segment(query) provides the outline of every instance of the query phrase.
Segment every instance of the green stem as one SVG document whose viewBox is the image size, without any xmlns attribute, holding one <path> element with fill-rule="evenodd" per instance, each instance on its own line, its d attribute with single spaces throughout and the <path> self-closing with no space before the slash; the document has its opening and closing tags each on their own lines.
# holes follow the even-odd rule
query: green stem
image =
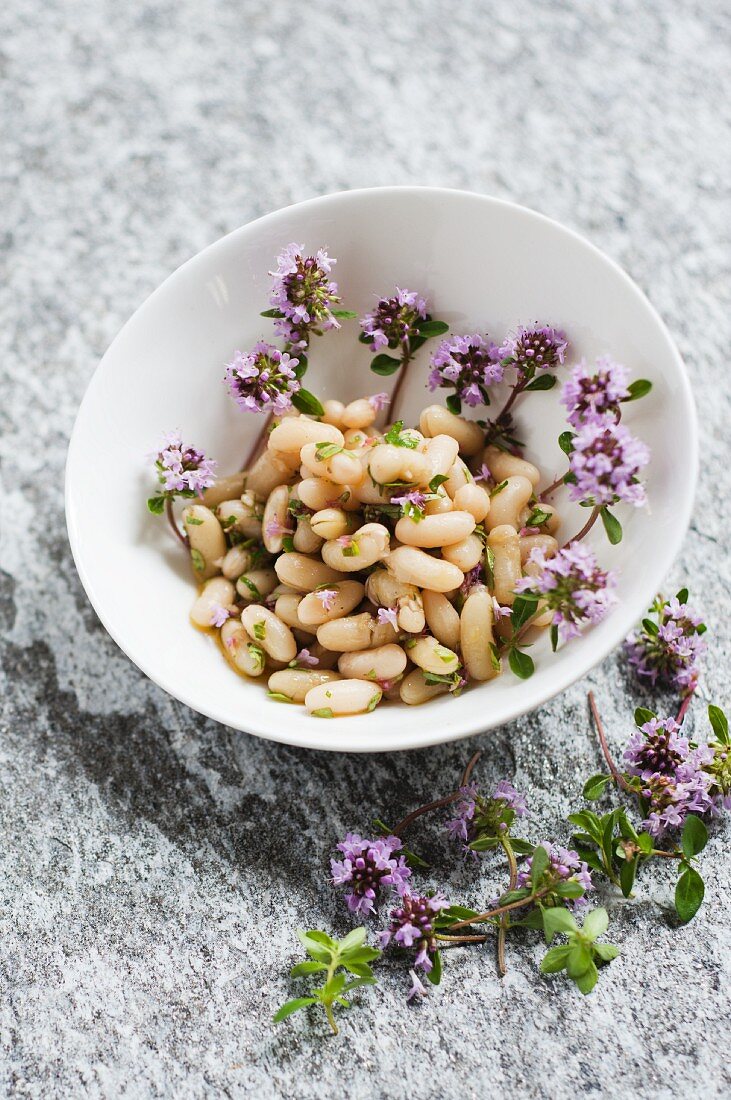
<svg viewBox="0 0 731 1100">
<path fill-rule="evenodd" d="M 552 887 L 549 886 L 537 892 L 532 893 L 526 897 L 485 912 L 468 919 L 451 924 L 448 928 L 453 931 L 459 928 L 490 920 L 495 917 L 507 912 L 530 905 L 544 896 L 549 893 Z"/>
<path fill-rule="evenodd" d="M 508 922 L 508 914 L 503 914 L 500 919 L 497 943 L 498 971 L 501 977 L 505 976 L 507 972 L 505 957 L 505 945 Z M 500 844 L 506 855 L 510 871 L 509 890 L 512 891 L 515 887 L 517 879 L 517 861 L 508 835 L 500 837 Z"/>
<path fill-rule="evenodd" d="M 332 1007 L 332 1001 L 324 1001 L 323 1003 L 327 1018 L 333 1034 L 338 1035 L 338 1028 L 334 1018 Z M 334 959 L 327 968 L 326 975 L 325 992 L 334 976 L 338 964 L 338 960 Z"/>
<path fill-rule="evenodd" d="M 331 1003 L 326 1003 L 324 1007 L 327 1017 L 329 1023 L 333 1034 L 337 1035 L 339 1030 L 335 1021 Z"/>
</svg>

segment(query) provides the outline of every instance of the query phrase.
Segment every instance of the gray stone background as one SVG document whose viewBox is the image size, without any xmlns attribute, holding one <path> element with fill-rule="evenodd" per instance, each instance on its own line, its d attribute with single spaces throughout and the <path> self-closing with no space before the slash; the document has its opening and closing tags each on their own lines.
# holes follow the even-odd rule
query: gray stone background
<svg viewBox="0 0 731 1100">
<path fill-rule="evenodd" d="M 673 887 L 670 874 L 647 874 L 631 904 L 609 894 L 613 938 L 623 949 L 590 998 L 537 973 L 540 948 L 529 938 L 510 949 L 508 978 L 497 980 L 492 951 L 452 952 L 442 988 L 418 1007 L 405 1007 L 406 973 L 389 963 L 379 988 L 365 991 L 334 1042 L 314 1017 L 273 1029 L 270 1014 L 292 992 L 285 973 L 297 956 L 296 925 L 348 929 L 342 906 L 325 878 L 329 847 L 348 827 L 365 828 L 376 811 L 393 819 L 448 788 L 475 746 L 486 750 L 477 775 L 487 783 L 508 775 L 531 799 L 528 836 L 568 838 L 563 818 L 579 801 L 581 780 L 600 764 L 584 701 L 589 685 L 597 692 L 616 750 L 628 734 L 633 705 L 651 700 L 632 685 L 620 654 L 538 712 L 474 741 L 407 755 L 349 758 L 278 747 L 223 728 L 187 710 L 145 680 L 108 638 L 85 599 L 70 557 L 63 518 L 63 463 L 75 412 L 96 363 L 126 318 L 172 269 L 221 234 L 279 205 L 345 187 L 406 182 L 451 185 L 518 200 L 583 232 L 627 268 L 666 319 L 692 374 L 703 430 L 702 476 L 693 526 L 668 586 L 687 581 L 709 621 L 711 644 L 702 690 L 721 703 L 728 696 L 731 606 L 723 524 L 729 497 L 728 66 L 729 13 L 722 1 L 518 0 L 346 4 L 195 0 L 10 0 L 0 8 L 2 280 L 0 286 L 2 397 L 2 688 L 0 836 L 0 1087 L 10 1096 L 477 1097 L 492 1093 L 515 1096 L 700 1097 L 728 1095 L 731 958 L 729 828 L 717 827 L 703 861 L 708 901 L 692 925 L 678 930 L 663 915 Z M 475 902 L 490 897 L 501 880 L 498 866 L 456 867 L 434 821 L 414 836 L 452 896 Z"/>
</svg>

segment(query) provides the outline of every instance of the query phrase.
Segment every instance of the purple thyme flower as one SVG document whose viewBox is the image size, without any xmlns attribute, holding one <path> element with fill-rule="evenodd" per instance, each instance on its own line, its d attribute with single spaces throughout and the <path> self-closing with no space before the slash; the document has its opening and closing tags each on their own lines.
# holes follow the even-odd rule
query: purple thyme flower
<svg viewBox="0 0 731 1100">
<path fill-rule="evenodd" d="M 277 519 L 272 519 L 267 524 L 265 530 L 267 538 L 275 538 L 281 536 L 293 535 L 293 529 L 282 524 Z"/>
<path fill-rule="evenodd" d="M 214 471 L 217 465 L 215 461 L 207 459 L 203 452 L 183 445 L 180 433 L 176 431 L 164 434 L 159 453 L 153 456 L 158 478 L 165 492 L 171 494 L 180 493 L 186 496 L 200 495 L 202 490 L 212 485 L 215 479 Z"/>
<path fill-rule="evenodd" d="M 228 384 L 230 394 L 244 411 L 284 413 L 291 408 L 291 396 L 301 388 L 294 372 L 299 360 L 265 342 L 258 342 L 247 356 L 237 350 L 226 369 L 225 380 Z"/>
<path fill-rule="evenodd" d="M 569 880 L 576 881 L 587 892 L 594 889 L 592 879 L 586 862 L 582 861 L 576 851 L 546 843 L 542 843 L 549 857 L 549 865 L 538 883 L 539 890 L 554 886 L 561 882 Z M 517 876 L 516 885 L 518 889 L 531 886 L 532 857 L 528 857 L 522 864 Z M 566 903 L 578 908 L 587 902 L 583 896 Z M 565 901 L 558 896 L 556 900 Z"/>
<path fill-rule="evenodd" d="M 391 504 L 395 504 L 400 505 L 403 516 L 419 519 L 423 516 L 423 510 L 428 498 L 426 494 L 420 490 L 416 489 L 399 495 L 391 497 Z"/>
<path fill-rule="evenodd" d="M 298 667 L 307 666 L 314 667 L 319 665 L 320 661 L 318 657 L 311 654 L 307 648 L 304 648 L 298 651 L 293 661 L 291 662 L 290 667 Z"/>
<path fill-rule="evenodd" d="M 474 481 L 477 483 L 481 481 L 488 482 L 492 482 L 492 475 L 487 465 L 483 463 L 478 474 L 474 475 Z"/>
<path fill-rule="evenodd" d="M 460 591 L 463 595 L 467 595 L 473 587 L 484 584 L 483 565 L 479 563 L 466 573 L 460 587 Z"/>
<path fill-rule="evenodd" d="M 496 598 L 493 595 L 492 600 L 494 620 L 499 622 L 500 619 L 510 617 L 512 613 L 512 608 L 508 606 L 501 606 Z"/>
<path fill-rule="evenodd" d="M 713 750 L 708 746 L 692 747 L 688 739 L 678 735 L 681 726 L 671 717 L 666 719 L 654 718 L 644 724 L 633 734 L 623 755 L 627 766 L 627 774 L 641 779 L 641 794 L 649 803 L 646 822 L 648 832 L 655 837 L 661 837 L 667 829 L 681 827 L 688 813 L 705 814 L 713 809 L 712 779 L 705 766 L 713 759 Z"/>
<path fill-rule="evenodd" d="M 376 413 L 378 413 L 387 407 L 390 403 L 390 397 L 385 391 L 377 394 L 371 395 L 367 400 Z"/>
<path fill-rule="evenodd" d="M 493 793 L 492 798 L 498 800 L 503 800 L 512 809 L 513 809 L 518 817 L 526 816 L 527 808 L 525 797 L 517 791 L 508 781 L 503 779 L 499 781 Z"/>
<path fill-rule="evenodd" d="M 364 334 L 373 339 L 368 342 L 372 352 L 377 352 L 385 347 L 406 349 L 411 339 L 418 335 L 417 321 L 426 319 L 427 313 L 426 300 L 416 292 L 396 287 L 396 294 L 389 298 L 380 298 L 374 310 L 368 313 L 359 321 Z"/>
<path fill-rule="evenodd" d="M 231 613 L 225 606 L 218 604 L 213 604 L 211 607 L 210 625 L 219 629 L 227 621 L 231 614 Z"/>
<path fill-rule="evenodd" d="M 587 626 L 603 619 L 617 598 L 608 590 L 616 584 L 616 574 L 600 569 L 593 553 L 580 543 L 561 548 L 550 560 L 541 548 L 534 548 L 528 561 L 542 570 L 538 575 L 522 577 L 515 585 L 516 592 L 534 592 L 539 594 L 549 609 L 553 611 L 553 623 L 564 641 L 575 637 Z"/>
<path fill-rule="evenodd" d="M 647 780 L 655 773 L 670 775 L 674 774 L 678 766 L 688 759 L 690 752 L 690 744 L 687 738 L 677 736 L 680 726 L 673 717 L 665 719 L 653 718 L 634 732 L 623 755 L 628 773 Z"/>
<path fill-rule="evenodd" d="M 568 345 L 566 334 L 562 331 L 553 327 L 536 325 L 532 327 L 519 327 L 515 334 L 508 336 L 498 350 L 498 356 L 504 366 L 514 365 L 522 378 L 532 377 L 536 369 L 552 369 L 564 363 Z"/>
<path fill-rule="evenodd" d="M 570 474 L 569 493 L 572 500 L 603 506 L 622 501 L 638 506 L 644 505 L 646 497 L 645 487 L 636 479 L 640 469 L 650 461 L 649 447 L 632 435 L 626 427 L 609 416 L 585 423 L 573 437 L 573 449 L 569 457 Z"/>
<path fill-rule="evenodd" d="M 420 999 L 427 996 L 427 990 L 421 982 L 414 969 L 410 969 L 409 973 L 412 983 L 406 998 L 407 1002 L 413 999 Z"/>
<path fill-rule="evenodd" d="M 392 942 L 403 948 L 415 948 L 416 952 L 414 967 L 429 972 L 433 965 L 431 958 L 439 947 L 434 936 L 435 931 L 434 922 L 440 911 L 449 907 L 449 903 L 441 892 L 430 896 L 417 896 L 405 891 L 402 895 L 399 904 L 390 912 L 390 923 L 387 929 L 380 933 L 381 946 L 385 948 Z"/>
<path fill-rule="evenodd" d="M 620 413 L 620 402 L 629 396 L 628 382 L 629 372 L 626 367 L 613 361 L 608 355 L 596 359 L 596 366 L 593 372 L 583 359 L 573 368 L 570 376 L 563 386 L 561 401 L 568 411 L 567 419 L 570 425 L 578 431 L 586 421 L 593 421 L 606 415 L 618 420 Z"/>
<path fill-rule="evenodd" d="M 340 302 L 337 284 L 328 278 L 335 261 L 323 249 L 318 250 L 315 256 L 304 257 L 304 245 L 292 243 L 285 247 L 277 258 L 277 270 L 269 273 L 273 276 L 270 302 L 283 316 L 275 321 L 275 331 L 295 348 L 303 350 L 307 347 L 311 333 L 320 334 L 327 330 L 341 327 L 330 307 Z"/>
<path fill-rule="evenodd" d="M 431 357 L 432 368 L 428 381 L 429 390 L 433 391 L 440 387 L 453 388 L 457 397 L 471 407 L 490 403 L 488 389 L 493 384 L 501 381 L 504 375 L 504 367 L 499 357 L 497 346 L 477 334 L 458 336 L 451 336 L 441 342 L 437 350 Z"/>
<path fill-rule="evenodd" d="M 314 595 L 322 604 L 323 609 L 326 613 L 330 611 L 338 594 L 337 590 L 324 588 L 324 589 L 315 590 Z"/>
<path fill-rule="evenodd" d="M 387 623 L 391 624 L 396 631 L 398 628 L 397 608 L 394 608 L 383 607 L 378 609 L 377 614 L 378 623 L 383 625 Z"/>
<path fill-rule="evenodd" d="M 468 846 L 478 839 L 492 839 L 497 843 L 500 836 L 507 833 L 517 817 L 523 817 L 527 811 L 525 799 L 507 780 L 500 780 L 489 798 L 481 795 L 476 784 L 471 784 L 460 789 L 461 799 L 455 803 L 456 816 L 445 823 L 445 828 L 452 838 L 461 842 L 465 853 L 470 853 L 477 858 L 477 853 Z"/>
<path fill-rule="evenodd" d="M 705 627 L 697 613 L 685 603 L 681 603 L 676 597 L 666 601 L 659 595 L 649 610 L 657 617 L 657 624 L 652 629 L 652 620 L 644 620 L 641 629 L 630 635 L 625 643 L 630 663 L 635 669 L 637 675 L 648 680 L 653 684 L 658 680 L 687 694 L 695 690 L 699 675 L 698 661 L 705 654 L 707 647 L 702 637 Z"/>
<path fill-rule="evenodd" d="M 330 859 L 333 885 L 347 885 L 346 900 L 349 911 L 365 914 L 373 911 L 381 889 L 385 886 L 392 886 L 398 894 L 404 894 L 411 872 L 403 856 L 394 857 L 394 853 L 401 850 L 402 844 L 398 836 L 382 837 L 371 840 L 349 833 L 337 847 L 344 857 L 341 861 Z"/>
</svg>

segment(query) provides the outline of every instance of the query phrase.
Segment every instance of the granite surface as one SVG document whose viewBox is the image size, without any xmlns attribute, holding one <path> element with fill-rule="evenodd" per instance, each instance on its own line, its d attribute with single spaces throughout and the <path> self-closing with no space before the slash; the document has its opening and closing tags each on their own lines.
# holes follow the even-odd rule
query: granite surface
<svg viewBox="0 0 731 1100">
<path fill-rule="evenodd" d="M 527 938 L 509 951 L 510 974 L 500 983 L 491 952 L 453 951 L 442 988 L 418 1007 L 405 1007 L 406 975 L 389 963 L 380 987 L 363 993 L 335 1041 L 304 1015 L 274 1030 L 270 1014 L 291 991 L 285 972 L 296 958 L 295 926 L 349 927 L 324 871 L 330 846 L 348 827 L 365 828 L 375 811 L 393 818 L 449 787 L 476 744 L 486 750 L 477 774 L 488 783 L 506 774 L 531 797 L 530 837 L 567 836 L 562 820 L 579 799 L 581 778 L 599 767 L 585 702 L 590 685 L 600 699 L 615 749 L 625 739 L 637 694 L 618 654 L 541 711 L 474 741 L 405 756 L 342 758 L 270 745 L 198 717 L 148 683 L 108 638 L 88 604 L 70 558 L 63 520 L 63 462 L 75 411 L 97 361 L 123 322 L 169 271 L 218 236 L 264 211 L 319 193 L 363 185 L 412 182 L 463 187 L 521 201 L 583 232 L 630 271 L 666 319 L 692 374 L 703 427 L 702 475 L 693 525 L 669 586 L 688 580 L 710 623 L 712 644 L 702 691 L 722 703 L 731 682 L 729 560 L 722 528 L 729 495 L 729 177 L 728 7 L 719 0 L 612 0 L 600 6 L 577 0 L 300 4 L 181 0 L 122 4 L 104 0 L 10 0 L 0 7 L 2 279 L 0 283 L 2 724 L 0 734 L 0 1090 L 13 1096 L 461 1098 L 483 1096 L 713 1097 L 730 1094 L 731 962 L 729 827 L 716 826 L 703 865 L 709 899 L 692 925 L 678 930 L 665 917 L 672 876 L 648 874 L 631 904 L 606 894 L 621 955 L 586 1000 L 565 983 L 538 976 L 539 947 Z M 454 867 L 435 821 L 415 835 L 453 896 L 476 902 L 491 896 L 500 879 L 498 866 Z"/>
</svg>

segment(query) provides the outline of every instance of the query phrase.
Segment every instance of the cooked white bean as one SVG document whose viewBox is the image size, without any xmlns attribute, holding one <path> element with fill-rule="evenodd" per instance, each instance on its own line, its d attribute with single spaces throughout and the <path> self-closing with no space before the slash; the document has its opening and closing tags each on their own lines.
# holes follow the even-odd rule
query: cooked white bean
<svg viewBox="0 0 731 1100">
<path fill-rule="evenodd" d="M 202 498 L 202 504 L 214 510 L 218 504 L 226 500 L 240 498 L 244 490 L 245 484 L 245 471 L 218 478 L 213 485 L 203 491 Z"/>
<path fill-rule="evenodd" d="M 286 696 L 289 700 L 295 703 L 303 703 L 309 690 L 320 685 L 340 680 L 341 676 L 337 671 L 313 669 L 287 669 L 273 673 L 268 679 L 268 689 L 271 694 Z"/>
<path fill-rule="evenodd" d="M 297 552 L 289 552 L 279 556 L 274 565 L 277 575 L 282 582 L 299 591 L 307 592 L 313 591 L 320 586 L 335 582 L 341 579 L 339 572 L 329 567 L 322 561 Z"/>
<path fill-rule="evenodd" d="M 254 559 L 254 554 L 251 548 L 239 544 L 231 547 L 227 552 L 221 562 L 221 570 L 224 576 L 228 579 L 234 581 L 251 567 Z"/>
<path fill-rule="evenodd" d="M 304 597 L 301 593 L 291 593 L 287 592 L 277 597 L 274 607 L 274 611 L 278 618 L 292 629 L 305 630 L 307 629 L 306 625 L 301 620 L 299 616 L 299 606 Z"/>
<path fill-rule="evenodd" d="M 263 510 L 261 505 L 250 490 L 246 490 L 241 499 L 224 501 L 217 506 L 216 513 L 223 529 L 228 532 L 238 532 L 246 538 L 260 539 L 262 534 L 262 520 Z"/>
<path fill-rule="evenodd" d="M 285 623 L 281 622 L 273 612 L 257 603 L 244 608 L 241 618 L 242 624 L 252 639 L 259 644 L 275 661 L 288 662 L 293 660 L 297 652 L 297 645 L 291 630 Z"/>
<path fill-rule="evenodd" d="M 318 669 L 323 670 L 330 670 L 336 668 L 340 654 L 324 647 L 316 639 L 312 642 L 308 643 L 308 649 L 311 656 L 318 658 Z"/>
<path fill-rule="evenodd" d="M 346 653 L 339 658 L 338 668 L 343 677 L 381 681 L 390 681 L 400 676 L 406 668 L 407 658 L 402 648 L 395 644 L 387 644 L 380 647 Z"/>
<path fill-rule="evenodd" d="M 269 553 L 276 554 L 281 553 L 283 536 L 292 534 L 292 525 L 288 510 L 290 495 L 288 485 L 280 485 L 270 493 L 263 511 L 262 524 L 264 545 Z"/>
<path fill-rule="evenodd" d="M 427 500 L 424 506 L 424 511 L 425 515 L 437 515 L 446 513 L 453 510 L 453 503 L 443 486 L 439 486 L 436 493 Z"/>
<path fill-rule="evenodd" d="M 293 544 L 295 551 L 308 554 L 314 554 L 320 549 L 324 540 L 315 532 L 312 530 L 310 514 L 302 514 L 297 517 L 295 532 L 293 538 Z"/>
<path fill-rule="evenodd" d="M 299 499 L 309 508 L 316 512 L 329 507 L 339 507 L 347 511 L 352 511 L 359 508 L 359 502 L 347 486 L 338 485 L 326 479 L 315 477 L 307 477 L 300 482 L 298 486 Z"/>
<path fill-rule="evenodd" d="M 220 635 L 224 653 L 234 668 L 250 677 L 258 677 L 263 673 L 266 663 L 266 657 L 263 648 L 252 640 L 246 631 L 238 620 L 229 619 L 222 626 Z"/>
<path fill-rule="evenodd" d="M 352 428 L 344 430 L 345 448 L 349 451 L 360 451 L 367 444 L 369 437 L 363 430 Z"/>
<path fill-rule="evenodd" d="M 370 574 L 366 581 L 366 595 L 375 606 L 385 608 L 395 608 L 398 624 L 401 629 L 410 633 L 419 633 L 424 629 L 425 620 L 422 596 L 417 586 L 399 581 L 385 569 L 380 569 Z"/>
<path fill-rule="evenodd" d="M 236 580 L 236 590 L 243 599 L 249 601 L 259 601 L 267 598 L 277 586 L 277 576 L 274 569 L 257 569 L 244 572 Z"/>
<path fill-rule="evenodd" d="M 498 526 L 508 524 L 517 528 L 520 526 L 520 514 L 532 495 L 533 491 L 532 483 L 525 477 L 518 475 L 505 479 L 504 487 L 492 493 L 490 510 L 485 522 L 486 529 L 489 531 Z"/>
<path fill-rule="evenodd" d="M 390 497 L 392 490 L 373 482 L 369 474 L 363 478 L 359 485 L 353 488 L 353 495 L 357 503 L 357 508 L 362 504 L 386 504 L 390 503 Z"/>
<path fill-rule="evenodd" d="M 215 564 L 223 559 L 227 549 L 226 541 L 222 527 L 213 512 L 204 505 L 194 504 L 183 509 L 183 523 L 189 539 L 191 562 L 195 575 L 201 581 L 220 573 L 220 565 Z"/>
<path fill-rule="evenodd" d="M 490 511 L 491 502 L 489 492 L 480 485 L 473 482 L 464 485 L 455 492 L 453 504 L 455 508 L 469 512 L 478 524 L 482 522 Z"/>
<path fill-rule="evenodd" d="M 399 640 L 399 631 L 390 621 L 382 623 L 373 618 L 371 625 L 371 637 L 369 642 L 367 648 L 378 648 L 385 645 L 394 643 Z"/>
<path fill-rule="evenodd" d="M 535 575 L 542 570 L 533 563 L 526 564 L 534 548 L 540 548 L 545 553 L 546 557 L 551 557 L 555 555 L 558 549 L 558 543 L 556 539 L 549 535 L 540 534 L 520 537 L 520 553 L 524 571 L 528 575 Z"/>
<path fill-rule="evenodd" d="M 301 450 L 301 460 L 307 476 L 322 477 L 340 486 L 357 485 L 363 479 L 364 469 L 357 455 L 345 449 L 335 450 L 336 444 L 323 443 L 325 444 L 306 444 Z"/>
<path fill-rule="evenodd" d="M 190 615 L 192 622 L 197 626 L 203 628 L 211 627 L 214 611 L 219 608 L 228 609 L 234 605 L 235 593 L 233 583 L 221 577 L 216 577 L 207 581 L 193 605 Z"/>
<path fill-rule="evenodd" d="M 317 641 L 327 649 L 336 652 L 350 652 L 370 647 L 375 621 L 368 612 L 340 618 L 325 623 L 317 628 Z"/>
<path fill-rule="evenodd" d="M 425 681 L 423 670 L 415 669 L 401 681 L 399 694 L 402 701 L 408 705 L 419 705 L 436 696 L 449 692 L 449 685 L 441 682 L 429 684 Z"/>
<path fill-rule="evenodd" d="M 426 548 L 442 547 L 461 542 L 475 530 L 475 519 L 469 512 L 453 511 L 427 516 L 417 521 L 406 516 L 399 519 L 395 527 L 396 538 L 405 545 Z"/>
<path fill-rule="evenodd" d="M 310 517 L 310 524 L 314 533 L 323 540 L 332 540 L 355 531 L 360 523 L 360 519 L 341 508 L 329 507 L 317 511 Z"/>
<path fill-rule="evenodd" d="M 464 539 L 456 543 L 442 547 L 442 555 L 444 559 L 455 565 L 465 574 L 475 567 L 482 559 L 484 551 L 482 540 L 475 534 L 471 534 Z"/>
<path fill-rule="evenodd" d="M 371 449 L 368 461 L 368 471 L 370 476 L 377 484 L 381 485 L 397 481 L 417 485 L 427 485 L 431 477 L 431 468 L 427 456 L 409 448 L 386 443 L 381 443 Z"/>
<path fill-rule="evenodd" d="M 427 635 L 407 642 L 408 659 L 425 671 L 435 674 L 451 675 L 459 669 L 460 665 L 459 658 L 455 652 L 441 644 L 433 637 Z"/>
<path fill-rule="evenodd" d="M 542 502 L 535 504 L 529 503 L 522 513 L 520 519 L 521 526 L 526 526 L 534 508 L 538 508 L 548 516 L 544 523 L 540 527 L 540 533 L 543 534 L 555 535 L 561 523 L 561 517 L 553 506 Z"/>
<path fill-rule="evenodd" d="M 458 442 L 460 452 L 468 456 L 476 455 L 484 445 L 484 431 L 475 423 L 452 413 L 443 406 L 431 405 L 424 409 L 420 416 L 420 428 L 425 436 L 435 437 L 442 434 L 450 436 Z"/>
<path fill-rule="evenodd" d="M 391 552 L 385 560 L 388 570 L 399 580 L 438 592 L 447 592 L 459 587 L 464 579 L 462 571 L 450 563 L 432 556 L 415 547 L 401 546 Z"/>
<path fill-rule="evenodd" d="M 537 467 L 531 463 L 517 456 L 513 455 L 494 446 L 488 446 L 483 453 L 482 460 L 488 467 L 493 478 L 497 483 L 514 476 L 521 476 L 527 478 L 531 483 L 534 489 L 538 484 L 541 474 Z"/>
<path fill-rule="evenodd" d="M 383 695 L 379 686 L 371 682 L 355 679 L 345 679 L 311 688 L 305 698 L 305 704 L 309 713 L 319 717 L 329 717 L 362 713 L 373 710 Z"/>
<path fill-rule="evenodd" d="M 459 645 L 460 635 L 460 619 L 459 614 L 444 594 L 425 589 L 422 593 L 423 606 L 426 622 L 432 635 L 445 646 L 454 650 Z"/>
<path fill-rule="evenodd" d="M 444 484 L 444 488 L 448 495 L 453 499 L 458 491 L 465 486 L 472 483 L 474 479 L 469 469 L 461 458 L 458 458 L 450 469 L 447 480 Z"/>
<path fill-rule="evenodd" d="M 246 474 L 246 488 L 260 500 L 265 501 L 272 490 L 281 484 L 289 482 L 292 478 L 299 464 L 299 455 L 290 455 L 265 449 Z"/>
<path fill-rule="evenodd" d="M 342 447 L 344 443 L 343 434 L 338 428 L 331 424 L 301 417 L 294 417 L 285 419 L 272 430 L 268 438 L 268 448 L 272 451 L 292 454 L 296 453 L 299 458 L 302 449 L 306 444 L 327 443 L 334 443 Z"/>
<path fill-rule="evenodd" d="M 338 583 L 318 591 L 309 592 L 302 600 L 299 610 L 299 616 L 304 626 L 319 626 L 326 622 L 346 616 L 361 603 L 366 589 L 362 583 L 352 580 L 342 580 Z"/>
<path fill-rule="evenodd" d="M 342 572 L 356 572 L 367 568 L 386 557 L 390 550 L 390 533 L 384 525 L 376 523 L 367 523 L 352 535 L 342 536 L 342 539 L 327 541 L 322 548 L 322 558 L 327 565 Z"/>
<path fill-rule="evenodd" d="M 330 399 L 322 402 L 324 411 L 322 419 L 323 421 L 336 427 L 342 430 L 342 417 L 345 407 L 344 403 L 338 400 Z"/>
<path fill-rule="evenodd" d="M 501 525 L 490 532 L 487 542 L 494 555 L 493 569 L 494 583 L 494 594 L 499 603 L 504 606 L 512 606 L 516 596 L 515 585 L 522 575 L 520 556 L 520 541 L 516 529 L 509 525 Z"/>
<path fill-rule="evenodd" d="M 439 434 L 432 438 L 427 438 L 420 444 L 418 449 L 426 455 L 431 467 L 431 478 L 438 475 L 446 476 L 459 455 L 459 444 L 451 435 Z"/>
<path fill-rule="evenodd" d="M 492 598 L 485 587 L 481 586 L 472 589 L 464 603 L 460 618 L 460 643 L 463 661 L 470 678 L 479 681 L 488 681 L 500 673 L 499 664 L 494 656 L 492 647 L 494 640 L 492 627 L 494 614 Z"/>
<path fill-rule="evenodd" d="M 361 429 L 366 428 L 373 424 L 376 418 L 376 412 L 373 406 L 367 398 L 361 398 L 349 403 L 345 408 L 342 415 L 342 422 L 345 428 L 350 429 Z"/>
</svg>

